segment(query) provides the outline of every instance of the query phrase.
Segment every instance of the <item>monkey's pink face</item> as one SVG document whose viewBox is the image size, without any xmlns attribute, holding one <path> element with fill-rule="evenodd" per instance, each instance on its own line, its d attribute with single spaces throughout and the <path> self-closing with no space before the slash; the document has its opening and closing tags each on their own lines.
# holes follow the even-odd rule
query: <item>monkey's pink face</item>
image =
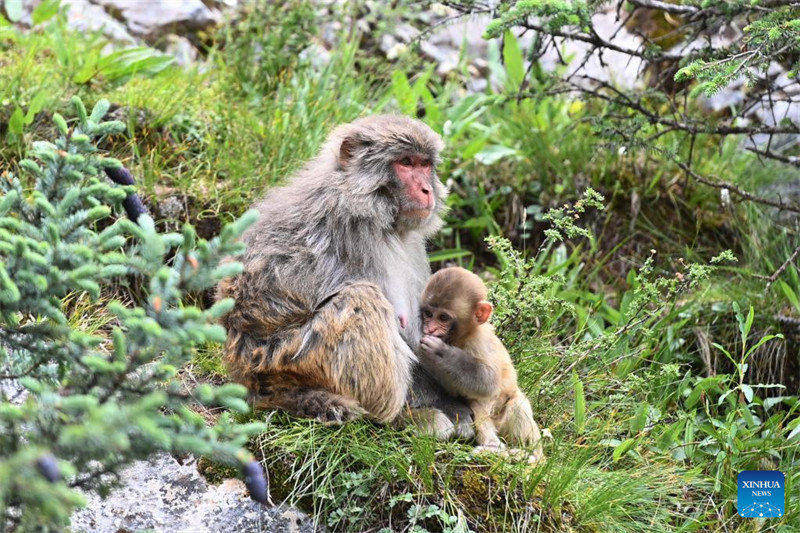
<svg viewBox="0 0 800 533">
<path fill-rule="evenodd" d="M 427 218 L 435 206 L 435 199 L 433 193 L 432 174 L 432 165 L 430 159 L 425 156 L 417 154 L 407 155 L 392 163 L 395 174 L 403 186 L 406 200 L 401 207 L 401 211 L 404 216 L 411 218 Z"/>
</svg>

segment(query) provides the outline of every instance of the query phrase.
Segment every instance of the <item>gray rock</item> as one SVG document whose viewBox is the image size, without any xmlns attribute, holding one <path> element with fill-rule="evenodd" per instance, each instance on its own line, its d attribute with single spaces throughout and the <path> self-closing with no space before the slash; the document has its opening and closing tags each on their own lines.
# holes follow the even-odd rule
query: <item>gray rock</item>
<svg viewBox="0 0 800 533">
<path fill-rule="evenodd" d="M 194 63 L 198 55 L 198 51 L 187 38 L 179 35 L 171 34 L 166 37 L 165 53 L 172 55 L 175 59 L 177 64 L 183 66 L 187 66 Z"/>
<path fill-rule="evenodd" d="M 306 61 L 317 69 L 322 69 L 330 63 L 331 57 L 331 53 L 321 45 L 316 43 L 313 43 L 299 54 L 301 61 Z"/>
<path fill-rule="evenodd" d="M 420 42 L 420 50 L 425 56 L 437 63 L 436 71 L 440 76 L 448 74 L 458 66 L 459 56 L 458 49 L 453 49 L 452 47 L 438 46 L 429 40 Z"/>
<path fill-rule="evenodd" d="M 108 13 L 100 6 L 87 0 L 62 0 L 61 4 L 65 9 L 68 26 L 81 32 L 92 32 L 99 31 L 112 40 L 128 44 L 136 42 L 134 38 L 127 30 L 125 26 Z M 26 14 L 20 22 L 29 26 L 33 23 L 30 14 L 33 10 L 43 0 L 25 0 L 23 4 Z"/>
<path fill-rule="evenodd" d="M 402 23 L 395 28 L 394 34 L 399 40 L 405 43 L 409 43 L 420 35 L 420 31 L 409 23 Z"/>
<path fill-rule="evenodd" d="M 194 463 L 183 465 L 167 454 L 158 454 L 148 461 L 138 461 L 121 473 L 121 486 L 112 491 L 105 500 L 94 494 L 87 494 L 87 507 L 74 513 L 72 517 L 72 530 L 99 533 L 113 533 L 146 529 L 164 532 L 214 533 L 219 532 L 294 532 L 301 533 L 325 531 L 302 512 L 284 505 L 270 507 L 259 504 L 250 499 L 242 481 L 229 479 L 216 486 L 210 485 L 199 473 Z"/>
<path fill-rule="evenodd" d="M 217 9 L 209 8 L 199 0 L 94 0 L 108 10 L 117 14 L 120 19 L 124 21 L 131 32 L 148 40 L 154 40 L 168 33 L 181 33 L 198 30 L 218 24 L 222 18 L 220 13 Z"/>
</svg>

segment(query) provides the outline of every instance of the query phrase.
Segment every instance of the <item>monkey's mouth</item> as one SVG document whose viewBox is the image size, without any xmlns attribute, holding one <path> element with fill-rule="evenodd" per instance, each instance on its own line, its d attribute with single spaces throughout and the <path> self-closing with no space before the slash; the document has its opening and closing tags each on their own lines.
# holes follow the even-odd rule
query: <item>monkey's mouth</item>
<svg viewBox="0 0 800 533">
<path fill-rule="evenodd" d="M 421 219 L 425 219 L 432 213 L 433 209 L 431 208 L 409 208 L 401 211 L 402 215 L 407 218 Z"/>
</svg>

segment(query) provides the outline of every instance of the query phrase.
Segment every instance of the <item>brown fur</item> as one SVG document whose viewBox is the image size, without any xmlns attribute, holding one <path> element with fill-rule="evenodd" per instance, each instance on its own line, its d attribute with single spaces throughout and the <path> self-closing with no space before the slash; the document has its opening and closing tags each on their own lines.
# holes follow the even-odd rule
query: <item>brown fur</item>
<svg viewBox="0 0 800 533">
<path fill-rule="evenodd" d="M 541 436 L 528 400 L 518 386 L 516 370 L 507 351 L 489 323 L 476 310 L 481 306 L 490 306 L 486 301 L 487 289 L 478 276 L 462 268 L 452 267 L 441 270 L 431 277 L 422 295 L 423 320 L 423 330 L 448 332 L 440 337 L 427 336 L 422 339 L 423 361 L 451 393 L 467 398 L 474 415 L 477 442 L 481 446 L 495 448 L 501 447 L 498 435 L 515 445 L 534 447 L 533 459 L 538 460 L 542 457 Z M 445 324 L 436 324 L 442 314 L 452 317 Z"/>
<path fill-rule="evenodd" d="M 424 240 L 440 227 L 445 191 L 432 170 L 429 184 L 435 203 L 428 217 L 410 216 L 416 207 L 391 167 L 406 154 L 417 154 L 436 165 L 442 139 L 421 122 L 403 116 L 383 115 L 361 119 L 335 129 L 317 156 L 283 187 L 273 189 L 256 207 L 260 219 L 242 236 L 247 248 L 241 259 L 245 271 L 218 286 L 218 297 L 235 299 L 235 308 L 222 320 L 229 333 L 224 356 L 233 378 L 249 387 L 258 407 L 282 409 L 336 424 L 363 414 L 383 423 L 394 419 L 403 406 L 412 378 L 413 351 L 419 343 L 418 299 L 429 273 Z M 401 316 L 407 327 L 400 328 Z"/>
</svg>

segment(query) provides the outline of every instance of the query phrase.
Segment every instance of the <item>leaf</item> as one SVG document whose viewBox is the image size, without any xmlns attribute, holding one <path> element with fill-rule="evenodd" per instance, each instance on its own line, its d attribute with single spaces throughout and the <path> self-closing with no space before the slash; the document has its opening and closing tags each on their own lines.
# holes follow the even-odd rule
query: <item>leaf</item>
<svg viewBox="0 0 800 533">
<path fill-rule="evenodd" d="M 742 384 L 741 389 L 747 402 L 750 403 L 752 402 L 754 393 L 752 388 L 751 386 L 746 384 Z"/>
<path fill-rule="evenodd" d="M 24 116 L 21 108 L 17 106 L 11 116 L 8 123 L 8 131 L 15 135 L 21 135 L 23 130 L 24 122 Z"/>
<path fill-rule="evenodd" d="M 687 408 L 693 408 L 699 399 L 701 394 L 707 390 L 717 385 L 724 376 L 711 376 L 699 380 L 687 398 L 685 404 Z"/>
<path fill-rule="evenodd" d="M 634 435 L 638 434 L 645 426 L 647 421 L 647 417 L 649 406 L 647 402 L 644 402 L 638 407 L 634 417 L 631 423 L 631 433 Z"/>
<path fill-rule="evenodd" d="M 778 285 L 781 289 L 784 294 L 793 306 L 800 312 L 800 300 L 797 294 L 785 281 L 779 280 Z"/>
<path fill-rule="evenodd" d="M 523 56 L 518 41 L 511 31 L 507 30 L 504 35 L 503 44 L 503 57 L 506 74 L 506 90 L 513 92 L 519 91 L 525 76 L 523 61 Z"/>
<path fill-rule="evenodd" d="M 392 74 L 392 92 L 397 102 L 400 109 L 404 114 L 412 115 L 416 114 L 417 96 L 411 86 L 405 73 L 399 70 L 395 70 Z"/>
<path fill-rule="evenodd" d="M 6 13 L 8 17 L 11 22 L 17 22 L 22 19 L 25 13 L 22 4 L 22 0 L 4 0 L 4 5 Z"/>
<path fill-rule="evenodd" d="M 87 82 L 96 74 L 97 60 L 97 52 L 87 54 L 87 55 L 83 64 L 72 77 L 72 81 L 77 84 L 82 84 Z"/>
<path fill-rule="evenodd" d="M 48 20 L 57 14 L 60 4 L 60 0 L 44 0 L 32 11 L 32 21 L 34 26 L 39 24 Z"/>
<path fill-rule="evenodd" d="M 782 396 L 776 397 L 771 397 L 764 399 L 763 404 L 764 409 L 767 410 L 771 409 L 774 406 L 780 403 L 788 397 Z"/>
<path fill-rule="evenodd" d="M 506 157 L 517 154 L 517 151 L 513 148 L 496 144 L 487 146 L 475 155 L 475 160 L 484 165 L 490 165 Z"/>
<path fill-rule="evenodd" d="M 586 425 L 586 403 L 583 384 L 578 377 L 577 373 L 573 372 L 574 404 L 574 419 L 577 433 L 583 433 Z"/>
<path fill-rule="evenodd" d="M 429 254 L 429 262 L 445 261 L 459 258 L 467 256 L 472 255 L 472 252 L 468 250 L 458 249 L 443 249 Z"/>
<path fill-rule="evenodd" d="M 617 461 L 626 453 L 632 448 L 636 440 L 632 438 L 628 438 L 620 444 L 616 446 L 612 454 L 612 461 L 615 462 Z"/>
<path fill-rule="evenodd" d="M 36 114 L 40 112 L 43 108 L 45 104 L 47 99 L 48 93 L 44 91 L 39 91 L 33 98 L 29 105 L 28 110 L 26 114 L 24 120 L 26 126 L 31 123 L 35 117 Z"/>
<path fill-rule="evenodd" d="M 800 435 L 800 418 L 793 420 L 793 422 L 789 424 L 791 425 L 789 426 L 794 425 L 794 427 L 787 437 L 787 440 L 791 440 L 799 435 Z"/>
</svg>

